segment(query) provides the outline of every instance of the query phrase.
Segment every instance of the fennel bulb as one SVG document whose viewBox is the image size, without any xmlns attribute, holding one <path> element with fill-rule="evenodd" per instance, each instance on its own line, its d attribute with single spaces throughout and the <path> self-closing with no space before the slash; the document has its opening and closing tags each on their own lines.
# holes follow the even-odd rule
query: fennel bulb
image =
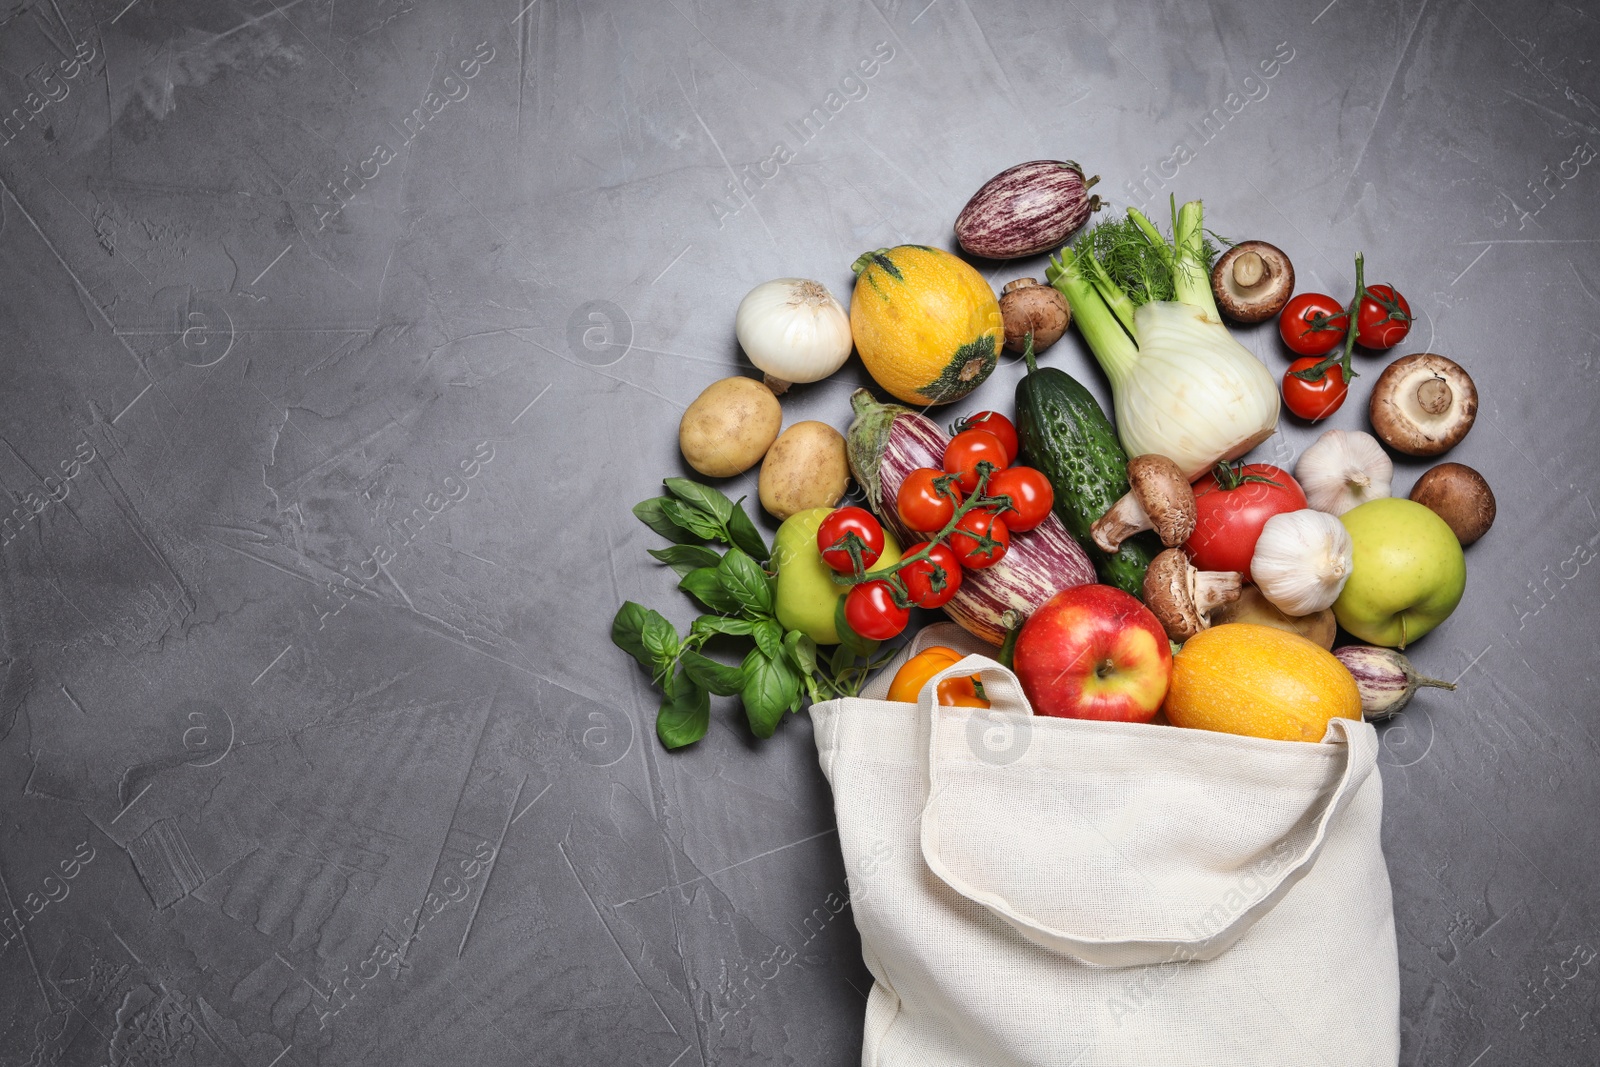
<svg viewBox="0 0 1600 1067">
<path fill-rule="evenodd" d="M 1053 260 L 1046 277 L 1068 299 L 1074 319 L 1111 382 L 1115 420 L 1122 444 L 1130 456 L 1153 453 L 1168 457 L 1192 480 L 1222 461 L 1240 457 L 1275 432 L 1280 402 L 1278 384 L 1272 373 L 1225 328 L 1215 304 L 1205 260 L 1200 201 L 1193 201 L 1176 213 L 1172 246 L 1136 209 L 1129 209 L 1127 223 L 1108 222 Z"/>
</svg>

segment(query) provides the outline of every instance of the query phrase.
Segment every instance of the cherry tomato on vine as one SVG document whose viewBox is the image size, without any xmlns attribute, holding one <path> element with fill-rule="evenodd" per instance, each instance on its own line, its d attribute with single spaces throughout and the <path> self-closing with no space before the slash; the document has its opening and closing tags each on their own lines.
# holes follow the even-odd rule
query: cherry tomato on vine
<svg viewBox="0 0 1600 1067">
<path fill-rule="evenodd" d="M 956 478 L 934 468 L 919 468 L 908 475 L 899 488 L 896 501 L 898 514 L 907 527 L 918 532 L 935 533 L 943 529 L 953 516 L 956 507 L 963 497 Z M 943 495 L 938 491 L 937 480 L 949 477 L 948 491 L 952 496 Z"/>
<path fill-rule="evenodd" d="M 1348 384 L 1344 379 L 1341 365 L 1337 362 L 1327 368 L 1323 375 L 1315 381 L 1308 381 L 1296 376 L 1295 372 L 1308 370 L 1322 361 L 1319 357 L 1306 356 L 1295 360 L 1284 375 L 1282 388 L 1285 405 L 1297 416 L 1315 422 L 1327 417 L 1337 411 L 1345 400 L 1348 392 Z"/>
<path fill-rule="evenodd" d="M 1330 296 L 1318 293 L 1302 293 L 1293 297 L 1280 313 L 1279 324 L 1280 335 L 1287 346 L 1298 355 L 1324 356 L 1344 341 L 1348 328 L 1348 313 Z"/>
<path fill-rule="evenodd" d="M 977 489 L 980 478 L 978 467 L 979 462 L 988 462 L 995 472 L 1009 466 L 1003 442 L 989 431 L 973 429 L 963 431 L 954 437 L 947 446 L 943 458 L 943 468 L 945 472 L 957 475 L 959 484 L 964 493 L 970 494 Z"/>
<path fill-rule="evenodd" d="M 955 553 L 947 544 L 936 544 L 932 548 L 927 559 L 905 565 L 898 572 L 909 597 L 917 606 L 930 609 L 942 607 L 955 595 L 962 582 L 962 567 Z M 904 555 L 908 558 L 928 546 L 928 541 L 909 546 Z"/>
<path fill-rule="evenodd" d="M 974 510 L 963 516 L 950 536 L 949 543 L 963 566 L 976 571 L 992 566 L 1004 557 L 1010 545 L 1010 533 L 1006 522 L 986 511 Z"/>
<path fill-rule="evenodd" d="M 858 507 L 849 506 L 836 509 L 823 519 L 818 528 L 817 543 L 824 562 L 835 571 L 844 574 L 854 574 L 854 565 L 846 545 L 847 535 L 854 534 L 858 540 L 863 569 L 870 568 L 881 556 L 884 545 L 884 532 L 878 520 L 866 510 Z"/>
<path fill-rule="evenodd" d="M 956 433 L 972 429 L 976 429 L 991 433 L 999 440 L 1006 450 L 1006 461 L 1008 465 L 1015 461 L 1019 453 L 1019 439 L 1014 423 L 1004 415 L 994 411 L 982 411 L 958 421 L 953 428 Z"/>
<path fill-rule="evenodd" d="M 895 603 L 891 588 L 885 580 L 873 580 L 853 586 L 846 597 L 844 612 L 846 621 L 852 631 L 865 639 L 879 641 L 891 639 L 903 632 L 909 620 L 909 608 L 901 607 Z"/>
<path fill-rule="evenodd" d="M 987 496 L 1008 496 L 1012 505 L 996 513 L 1003 518 L 1009 531 L 1019 533 L 1034 529 L 1050 515 L 1054 500 L 1053 488 L 1047 478 L 1039 471 L 1025 467 L 1010 467 L 991 476 L 985 491 Z"/>
<path fill-rule="evenodd" d="M 1402 295 L 1388 285 L 1379 284 L 1365 287 L 1367 296 L 1363 298 L 1357 311 L 1357 343 L 1368 349 L 1385 350 L 1399 343 L 1408 335 L 1412 320 L 1408 303 Z"/>
</svg>

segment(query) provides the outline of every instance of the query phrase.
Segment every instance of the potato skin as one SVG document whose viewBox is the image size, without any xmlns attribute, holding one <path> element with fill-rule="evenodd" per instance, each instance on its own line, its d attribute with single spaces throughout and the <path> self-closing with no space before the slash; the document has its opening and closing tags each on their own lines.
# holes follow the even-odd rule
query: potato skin
<svg viewBox="0 0 1600 1067">
<path fill-rule="evenodd" d="M 679 443 L 684 458 L 694 470 L 709 477 L 724 478 L 743 473 L 761 460 L 777 437 L 782 423 L 782 412 L 778 400 L 767 386 L 751 378 L 737 376 L 721 380 L 707 387 L 685 411 L 680 422 Z"/>
<path fill-rule="evenodd" d="M 780 521 L 809 508 L 834 506 L 845 493 L 849 479 L 844 437 L 830 425 L 814 421 L 802 421 L 786 429 L 768 450 L 759 475 L 758 488 L 762 506 Z"/>
</svg>

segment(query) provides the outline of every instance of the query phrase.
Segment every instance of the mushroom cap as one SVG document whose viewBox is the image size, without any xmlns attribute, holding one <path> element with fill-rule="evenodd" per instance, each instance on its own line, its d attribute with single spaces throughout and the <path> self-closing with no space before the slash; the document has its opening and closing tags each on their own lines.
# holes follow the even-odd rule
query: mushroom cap
<svg viewBox="0 0 1600 1067">
<path fill-rule="evenodd" d="M 1131 490 L 1138 498 L 1154 529 L 1166 547 L 1182 544 L 1193 532 L 1197 519 L 1197 508 L 1192 488 L 1180 468 L 1170 458 L 1157 454 L 1143 454 L 1130 460 L 1127 469 Z"/>
<path fill-rule="evenodd" d="M 1463 546 L 1472 544 L 1487 532 L 1495 521 L 1497 506 L 1493 493 L 1483 476 L 1473 468 L 1460 463 L 1446 462 L 1431 468 L 1416 482 L 1409 495 L 1411 500 L 1422 504 L 1440 516 L 1448 524 Z"/>
<path fill-rule="evenodd" d="M 1272 244 L 1261 241 L 1247 241 L 1236 245 L 1219 258 L 1212 271 L 1211 286 L 1220 311 L 1229 318 L 1239 323 L 1256 323 L 1277 315 L 1288 302 L 1294 291 L 1295 277 L 1292 263 L 1284 252 Z M 1241 257 L 1251 253 L 1259 256 L 1265 270 L 1258 283 L 1247 288 L 1241 285 L 1235 275 L 1235 267 Z"/>
<path fill-rule="evenodd" d="M 1143 600 L 1162 624 L 1171 639 L 1182 643 L 1206 628 L 1206 622 L 1199 613 L 1195 601 L 1195 589 L 1198 573 L 1181 549 L 1169 548 L 1158 554 L 1147 569 L 1143 584 Z"/>
<path fill-rule="evenodd" d="M 1368 413 L 1376 435 L 1396 451 L 1415 456 L 1439 455 L 1459 443 L 1472 427 L 1477 409 L 1477 393 L 1472 379 L 1463 368 L 1443 355 L 1425 352 L 1408 355 L 1394 361 L 1381 373 L 1372 390 Z"/>
<path fill-rule="evenodd" d="M 1052 286 L 1042 285 L 1032 278 L 1023 278 L 1007 283 L 998 301 L 1003 321 L 1005 348 L 1019 352 L 1024 349 L 1028 332 L 1032 330 L 1035 353 L 1040 352 L 1052 345 L 1066 332 L 1071 316 L 1070 307 L 1064 296 Z"/>
</svg>

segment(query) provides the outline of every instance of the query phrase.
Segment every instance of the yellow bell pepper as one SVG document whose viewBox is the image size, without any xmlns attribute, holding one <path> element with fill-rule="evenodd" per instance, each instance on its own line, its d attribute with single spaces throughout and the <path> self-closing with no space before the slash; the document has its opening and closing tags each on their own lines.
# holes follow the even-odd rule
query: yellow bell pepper
<svg viewBox="0 0 1600 1067">
<path fill-rule="evenodd" d="M 944 646 L 931 646 L 910 659 L 901 667 L 892 681 L 888 697 L 890 701 L 916 703 L 922 689 L 934 675 L 964 658 L 964 654 Z M 938 703 L 943 706 L 989 708 L 991 703 L 977 695 L 977 676 L 946 678 L 938 687 Z"/>
</svg>

